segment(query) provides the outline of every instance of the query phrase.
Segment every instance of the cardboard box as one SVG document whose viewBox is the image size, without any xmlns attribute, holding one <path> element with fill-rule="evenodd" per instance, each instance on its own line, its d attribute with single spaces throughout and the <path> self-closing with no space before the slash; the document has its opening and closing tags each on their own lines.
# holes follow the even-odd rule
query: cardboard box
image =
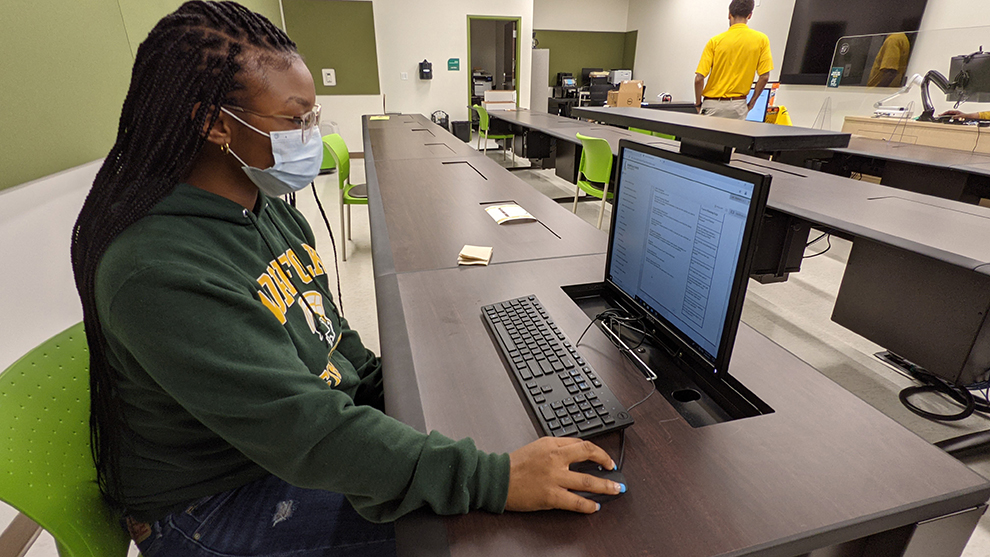
<svg viewBox="0 0 990 557">
<path fill-rule="evenodd" d="M 644 90 L 642 80 L 628 80 L 621 83 L 618 90 L 609 91 L 606 102 L 608 106 L 617 106 L 640 107 L 642 102 Z"/>
</svg>

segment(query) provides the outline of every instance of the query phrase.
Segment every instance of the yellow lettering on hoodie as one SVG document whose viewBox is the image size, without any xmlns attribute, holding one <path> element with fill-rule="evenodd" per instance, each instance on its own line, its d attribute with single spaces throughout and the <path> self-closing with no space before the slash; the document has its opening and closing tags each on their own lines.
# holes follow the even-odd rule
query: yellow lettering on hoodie
<svg viewBox="0 0 990 557">
<path fill-rule="evenodd" d="M 322 261 L 316 250 L 303 242 L 302 246 L 309 256 L 313 264 L 312 266 L 306 266 L 312 276 L 317 276 L 325 274 L 325 272 Z"/>
<path fill-rule="evenodd" d="M 299 277 L 305 284 L 309 284 L 313 279 L 306 271 L 301 262 L 291 248 L 278 258 L 278 260 L 284 267 L 291 266 L 296 272 Z"/>
<path fill-rule="evenodd" d="M 258 290 L 259 299 L 276 317 L 283 326 L 286 322 L 285 313 L 287 309 L 285 302 L 281 296 L 277 287 L 271 277 L 267 274 L 263 274 L 256 280 L 263 289 L 267 289 L 269 294 L 266 294 L 264 290 Z"/>
<path fill-rule="evenodd" d="M 286 305 L 290 307 L 294 302 L 297 291 L 276 261 L 272 261 L 267 269 L 267 273 L 273 280 L 278 287 L 286 301 Z"/>
</svg>

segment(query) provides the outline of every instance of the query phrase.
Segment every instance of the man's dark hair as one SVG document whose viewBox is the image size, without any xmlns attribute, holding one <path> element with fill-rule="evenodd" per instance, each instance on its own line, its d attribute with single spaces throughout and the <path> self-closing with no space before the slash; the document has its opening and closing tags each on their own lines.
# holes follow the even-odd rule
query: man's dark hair
<svg viewBox="0 0 990 557">
<path fill-rule="evenodd" d="M 755 3 L 754 0 L 732 0 L 729 6 L 729 14 L 734 17 L 747 17 L 752 14 L 755 7 Z"/>
<path fill-rule="evenodd" d="M 264 17 L 233 2 L 187 2 L 159 22 L 137 50 L 129 89 L 124 101 L 115 142 L 100 169 L 75 224 L 71 241 L 71 255 L 74 277 L 83 308 L 85 334 L 90 351 L 91 445 L 99 486 L 105 498 L 117 508 L 127 508 L 121 490 L 120 448 L 125 426 L 117 386 L 117 372 L 108 364 L 108 345 L 97 314 L 95 294 L 96 271 L 102 256 L 115 238 L 174 190 L 199 154 L 223 104 L 234 104 L 244 94 L 245 80 L 243 74 L 290 67 L 298 53 L 288 36 Z"/>
</svg>

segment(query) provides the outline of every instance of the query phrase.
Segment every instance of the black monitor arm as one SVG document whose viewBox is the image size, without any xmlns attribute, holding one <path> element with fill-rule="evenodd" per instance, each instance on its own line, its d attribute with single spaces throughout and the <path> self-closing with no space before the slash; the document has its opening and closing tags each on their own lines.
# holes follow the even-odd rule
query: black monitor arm
<svg viewBox="0 0 990 557">
<path fill-rule="evenodd" d="M 925 76 L 921 86 L 923 109 L 923 113 L 919 116 L 918 121 L 934 121 L 934 108 L 930 97 L 929 84 L 933 83 L 944 93 L 948 94 L 950 90 L 955 89 L 955 84 L 949 82 L 947 78 L 937 70 L 929 70 Z"/>
</svg>

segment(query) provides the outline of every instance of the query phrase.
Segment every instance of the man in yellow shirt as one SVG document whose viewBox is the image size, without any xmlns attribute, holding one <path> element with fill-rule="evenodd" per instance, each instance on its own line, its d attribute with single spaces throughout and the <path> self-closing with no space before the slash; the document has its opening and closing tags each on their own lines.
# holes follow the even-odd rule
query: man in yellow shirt
<svg viewBox="0 0 990 557">
<path fill-rule="evenodd" d="M 990 120 L 990 111 L 983 111 L 967 113 L 957 110 L 948 110 L 939 115 L 941 117 L 948 116 L 953 119 L 964 120 Z"/>
<path fill-rule="evenodd" d="M 910 41 L 905 33 L 893 33 L 886 37 L 874 61 L 867 83 L 867 87 L 900 87 L 906 70 L 911 48 Z"/>
<path fill-rule="evenodd" d="M 732 0 L 729 6 L 729 30 L 710 39 L 705 47 L 695 75 L 696 106 L 700 114 L 744 120 L 769 80 L 769 73 L 773 67 L 768 37 L 763 33 L 750 29 L 747 24 L 753 13 L 754 0 Z M 759 75 L 751 101 L 747 103 L 746 98 L 755 74 Z"/>
</svg>

